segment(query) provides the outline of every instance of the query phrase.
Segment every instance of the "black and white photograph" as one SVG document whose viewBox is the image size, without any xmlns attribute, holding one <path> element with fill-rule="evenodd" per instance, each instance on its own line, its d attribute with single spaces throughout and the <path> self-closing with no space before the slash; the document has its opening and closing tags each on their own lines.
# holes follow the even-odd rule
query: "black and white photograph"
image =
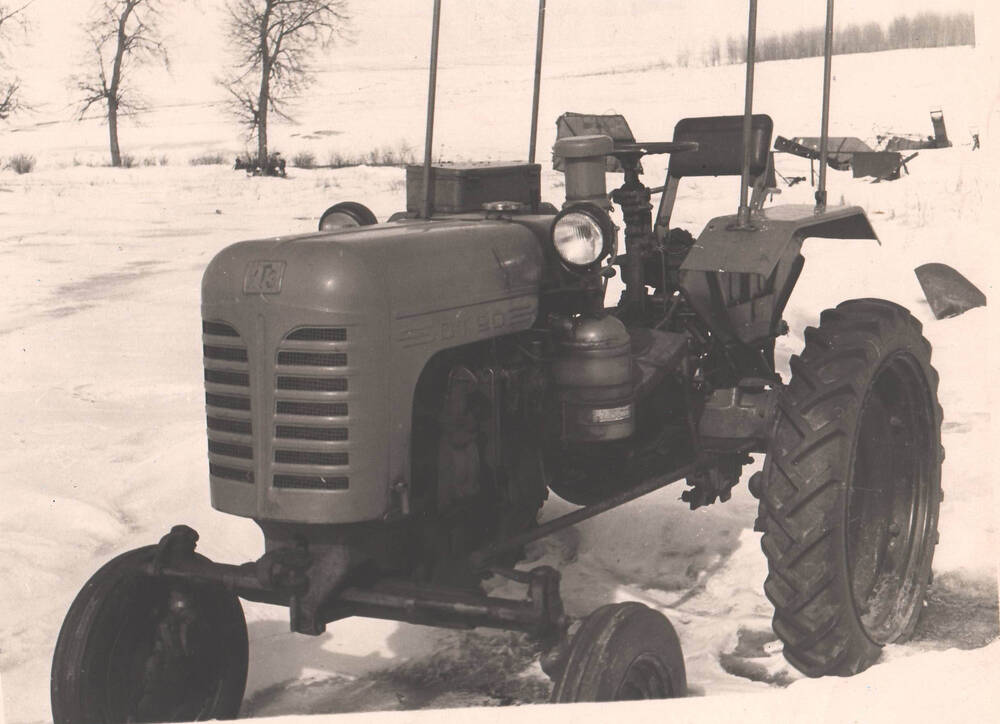
<svg viewBox="0 0 1000 724">
<path fill-rule="evenodd" d="M 1000 268 L 1000 10 L 981 0 L 0 0 L 0 481 L 0 724 L 118 724 L 246 719 L 286 724 L 319 722 L 982 721 L 996 716 L 1000 678 L 995 401 L 1000 364 L 995 282 Z"/>
</svg>

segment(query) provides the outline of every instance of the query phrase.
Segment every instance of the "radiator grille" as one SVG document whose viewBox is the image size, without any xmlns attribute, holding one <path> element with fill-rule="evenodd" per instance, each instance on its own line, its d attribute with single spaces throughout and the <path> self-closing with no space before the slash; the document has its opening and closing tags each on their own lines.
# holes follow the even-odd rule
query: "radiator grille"
<svg viewBox="0 0 1000 724">
<path fill-rule="evenodd" d="M 346 448 L 349 435 L 347 395 L 351 370 L 347 329 L 342 327 L 304 327 L 289 332 L 282 341 L 276 354 L 275 395 L 275 422 L 273 443 L 273 468 L 272 485 L 277 488 L 319 490 L 345 490 L 349 488 L 349 454 Z"/>
<path fill-rule="evenodd" d="M 250 484 L 254 484 L 250 381 L 247 349 L 237 330 L 227 323 L 220 321 L 204 320 L 202 324 L 203 340 L 205 395 L 207 415 L 209 471 L 211 477 Z"/>
</svg>

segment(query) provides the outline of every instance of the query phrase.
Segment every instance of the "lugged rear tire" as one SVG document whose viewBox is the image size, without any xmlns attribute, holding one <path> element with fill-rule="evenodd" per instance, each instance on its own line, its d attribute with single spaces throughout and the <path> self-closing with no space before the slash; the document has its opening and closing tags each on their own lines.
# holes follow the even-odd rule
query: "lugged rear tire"
<svg viewBox="0 0 1000 724">
<path fill-rule="evenodd" d="M 241 704 L 248 670 L 248 637 L 244 615 L 238 597 L 220 586 L 145 575 L 141 569 L 153 560 L 157 546 L 148 546 L 121 554 L 97 571 L 78 594 L 64 620 L 55 649 L 51 678 L 51 701 L 54 724 L 112 724 L 128 722 L 186 721 L 236 718 Z"/>
<path fill-rule="evenodd" d="M 762 548 L 770 566 L 764 592 L 775 607 L 773 626 L 789 662 L 807 676 L 852 675 L 875 663 L 883 645 L 907 639 L 917 622 L 931 574 L 941 492 L 941 409 L 937 397 L 938 375 L 930 365 L 931 346 L 921 334 L 921 325 L 905 308 L 881 299 L 850 300 L 822 313 L 819 328 L 806 328 L 804 352 L 791 358 L 792 379 L 779 400 L 775 425 L 762 473 L 759 521 L 763 522 Z"/>
</svg>

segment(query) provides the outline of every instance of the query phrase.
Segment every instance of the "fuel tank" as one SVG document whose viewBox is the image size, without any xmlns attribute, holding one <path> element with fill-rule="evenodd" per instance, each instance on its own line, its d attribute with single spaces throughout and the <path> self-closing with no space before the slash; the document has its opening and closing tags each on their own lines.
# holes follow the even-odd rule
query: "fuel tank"
<svg viewBox="0 0 1000 724">
<path fill-rule="evenodd" d="M 313 523 L 349 523 L 402 515 L 408 512 L 410 432 L 414 386 L 428 359 L 439 350 L 527 329 L 536 319 L 542 263 L 540 235 L 546 233 L 552 216 L 517 217 L 517 221 L 478 217 L 396 222 L 348 230 L 243 242 L 224 248 L 208 266 L 202 281 L 202 314 L 210 481 L 213 507 L 226 512 L 262 520 Z"/>
</svg>

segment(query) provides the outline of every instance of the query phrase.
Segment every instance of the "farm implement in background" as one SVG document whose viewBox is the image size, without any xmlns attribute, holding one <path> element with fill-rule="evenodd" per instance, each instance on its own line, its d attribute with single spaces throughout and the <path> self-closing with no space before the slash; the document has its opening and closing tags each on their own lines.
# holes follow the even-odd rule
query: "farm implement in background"
<svg viewBox="0 0 1000 724">
<path fill-rule="evenodd" d="M 952 147 L 952 143 L 948 137 L 945 125 L 943 111 L 939 109 L 930 111 L 933 135 L 924 137 L 919 134 L 911 134 L 881 135 L 877 136 L 877 140 L 880 145 L 884 144 L 884 150 L 892 151 L 926 150 Z"/>
<path fill-rule="evenodd" d="M 831 137 L 829 141 L 830 145 L 827 155 L 827 164 L 836 170 L 851 170 L 854 178 L 871 176 L 878 180 L 894 180 L 899 178 L 902 171 L 910 172 L 905 165 L 919 154 L 915 153 L 905 156 L 897 151 L 875 150 L 858 137 Z M 820 160 L 820 139 L 815 137 L 797 137 L 790 139 L 780 136 L 775 139 L 774 150 L 814 160 Z"/>
<path fill-rule="evenodd" d="M 873 177 L 877 180 L 894 180 L 900 178 L 901 172 L 910 173 L 906 164 L 918 155 L 917 151 L 952 147 L 952 142 L 948 138 L 942 110 L 934 110 L 930 112 L 934 136 L 922 137 L 918 134 L 878 135 L 876 149 L 857 137 L 828 137 L 827 164 L 837 170 L 851 170 L 854 177 Z M 789 138 L 778 136 L 775 140 L 775 150 L 819 161 L 822 138 L 804 136 Z M 978 136 L 974 133 L 974 142 L 978 142 Z M 905 156 L 906 151 L 915 151 Z"/>
</svg>

